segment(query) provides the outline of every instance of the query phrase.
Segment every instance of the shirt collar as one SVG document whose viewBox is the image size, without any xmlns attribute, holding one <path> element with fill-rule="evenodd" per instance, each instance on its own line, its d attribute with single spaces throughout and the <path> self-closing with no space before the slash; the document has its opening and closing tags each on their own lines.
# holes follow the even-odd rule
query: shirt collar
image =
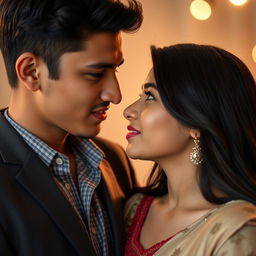
<svg viewBox="0 0 256 256">
<path fill-rule="evenodd" d="M 92 167 L 97 168 L 102 160 L 105 156 L 102 150 L 90 139 L 84 139 L 86 138 L 70 135 L 71 143 L 77 152 L 78 151 L 81 156 L 85 159 L 87 163 L 89 163 Z"/>
<path fill-rule="evenodd" d="M 4 115 L 7 120 L 15 129 L 21 136 L 24 140 L 38 155 L 45 164 L 49 167 L 56 155 L 60 153 L 49 146 L 44 142 L 36 136 L 21 126 L 10 117 L 7 110 L 5 110 Z M 88 164 L 89 163 L 92 167 L 97 168 L 105 155 L 92 140 L 80 137 L 69 135 L 70 139 L 71 147 L 74 147 L 85 160 Z"/>
</svg>

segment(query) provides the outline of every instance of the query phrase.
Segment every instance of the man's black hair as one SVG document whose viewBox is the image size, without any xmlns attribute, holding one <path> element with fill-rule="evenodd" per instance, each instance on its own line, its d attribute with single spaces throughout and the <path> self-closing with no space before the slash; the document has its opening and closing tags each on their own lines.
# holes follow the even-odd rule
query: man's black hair
<svg viewBox="0 0 256 256">
<path fill-rule="evenodd" d="M 73 52 L 82 50 L 82 44 L 92 33 L 105 32 L 116 33 L 120 31 L 131 32 L 136 31 L 140 26 L 143 21 L 141 4 L 135 0 L 127 0 L 128 5 L 125 5 L 118 0 L 27 0 L 0 0 L 0 45 L 4 60 L 10 85 L 14 88 L 17 87 L 17 75 L 15 69 L 15 64 L 18 57 L 25 52 L 31 52 L 42 59 L 47 65 L 49 72 L 49 78 L 58 80 L 59 74 L 58 66 L 60 57 L 66 52 Z"/>
</svg>

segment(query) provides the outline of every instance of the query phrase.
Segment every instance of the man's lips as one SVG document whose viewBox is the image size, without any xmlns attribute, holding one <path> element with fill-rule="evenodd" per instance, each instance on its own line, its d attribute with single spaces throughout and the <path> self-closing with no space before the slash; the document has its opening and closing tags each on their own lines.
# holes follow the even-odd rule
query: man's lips
<svg viewBox="0 0 256 256">
<path fill-rule="evenodd" d="M 136 129 L 133 127 L 129 125 L 130 126 L 127 126 L 128 131 L 129 131 L 127 135 L 126 134 L 126 138 L 127 140 L 140 134 L 141 132 Z"/>
<path fill-rule="evenodd" d="M 106 119 L 107 117 L 106 111 L 110 108 L 108 107 L 103 107 L 95 109 L 91 112 L 93 116 L 97 118 L 98 120 L 102 121 Z"/>
</svg>

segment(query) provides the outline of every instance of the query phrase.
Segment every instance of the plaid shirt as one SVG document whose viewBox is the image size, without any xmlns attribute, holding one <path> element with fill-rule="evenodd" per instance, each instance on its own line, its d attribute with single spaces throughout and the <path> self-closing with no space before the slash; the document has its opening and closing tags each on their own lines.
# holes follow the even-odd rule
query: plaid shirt
<svg viewBox="0 0 256 256">
<path fill-rule="evenodd" d="M 107 214 L 95 190 L 99 184 L 101 179 L 101 172 L 98 166 L 103 157 L 103 153 L 89 140 L 70 135 L 69 139 L 72 150 L 75 156 L 76 166 L 76 171 L 78 182 L 78 190 L 75 185 L 70 174 L 70 167 L 69 158 L 48 146 L 48 145 L 22 127 L 9 117 L 6 109 L 4 115 L 9 122 L 23 138 L 26 143 L 36 152 L 39 157 L 46 165 L 51 170 L 53 178 L 59 188 L 70 203 L 78 215 L 82 224 L 87 228 L 88 232 L 97 255 L 101 255 L 106 256 L 111 255 L 111 234 Z"/>
</svg>

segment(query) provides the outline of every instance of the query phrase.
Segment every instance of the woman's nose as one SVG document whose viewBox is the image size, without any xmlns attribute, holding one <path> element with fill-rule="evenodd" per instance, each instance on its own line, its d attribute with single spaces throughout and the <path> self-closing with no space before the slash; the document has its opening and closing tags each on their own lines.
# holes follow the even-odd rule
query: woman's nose
<svg viewBox="0 0 256 256">
<path fill-rule="evenodd" d="M 135 119 L 138 117 L 138 112 L 136 108 L 136 102 L 134 102 L 134 103 L 130 105 L 126 108 L 125 109 L 123 112 L 123 116 L 128 120 Z"/>
</svg>

